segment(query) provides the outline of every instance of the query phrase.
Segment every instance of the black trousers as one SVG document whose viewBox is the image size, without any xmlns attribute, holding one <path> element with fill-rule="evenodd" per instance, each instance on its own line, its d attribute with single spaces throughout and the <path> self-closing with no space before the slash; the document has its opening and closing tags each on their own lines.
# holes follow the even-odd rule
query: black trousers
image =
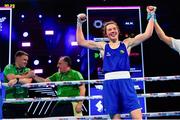
<svg viewBox="0 0 180 120">
<path fill-rule="evenodd" d="M 3 106 L 3 118 L 25 118 L 29 117 L 27 111 L 28 111 L 29 103 L 21 104 L 16 104 L 8 103 L 4 103 Z"/>
<path fill-rule="evenodd" d="M 56 104 L 53 108 L 50 114 L 50 117 L 65 116 L 74 116 L 72 103 L 71 102 L 67 102 L 61 103 L 60 102 Z"/>
</svg>

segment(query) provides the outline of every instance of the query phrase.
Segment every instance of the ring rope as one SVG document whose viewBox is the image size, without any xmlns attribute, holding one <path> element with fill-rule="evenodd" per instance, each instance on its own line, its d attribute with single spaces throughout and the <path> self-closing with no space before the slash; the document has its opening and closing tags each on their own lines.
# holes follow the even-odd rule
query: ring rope
<svg viewBox="0 0 180 120">
<path fill-rule="evenodd" d="M 85 116 L 77 117 L 73 116 L 61 117 L 54 117 L 38 118 L 33 118 L 29 120 L 40 120 L 38 119 L 44 120 L 48 120 L 46 119 L 51 120 L 78 120 L 76 119 L 81 120 L 86 120 L 99 119 L 97 120 L 101 119 L 103 120 L 110 119 L 109 115 L 94 115 L 90 116 Z M 160 117 L 175 116 L 180 116 L 180 111 L 168 111 L 166 112 L 156 112 L 142 113 L 143 117 L 147 117 L 149 118 L 156 117 Z M 131 117 L 130 114 L 121 114 L 121 118 L 129 118 Z M 20 119 L 23 120 L 27 120 L 25 119 Z"/>
<path fill-rule="evenodd" d="M 143 117 L 155 117 L 168 116 L 180 116 L 180 111 L 170 111 L 168 112 L 155 112 L 147 113 L 143 113 Z"/>
<path fill-rule="evenodd" d="M 20 98 L 16 99 L 18 98 L 10 99 L 6 99 L 2 102 L 6 103 L 21 102 L 31 102 L 46 101 L 72 101 L 87 100 L 96 99 L 100 99 L 104 98 L 100 95 L 96 95 L 94 96 L 85 96 L 69 97 L 51 97 L 35 98 Z M 156 98 L 154 97 L 176 97 L 180 96 L 180 92 L 168 92 L 166 93 L 154 93 L 142 94 L 138 94 L 138 97 L 144 97 L 148 98 L 152 97 Z"/>
<path fill-rule="evenodd" d="M 163 81 L 176 80 L 180 80 L 180 75 L 176 75 L 172 76 L 163 76 L 149 77 L 140 78 L 136 78 L 135 77 L 136 81 L 144 81 L 142 80 L 147 81 Z"/>
<path fill-rule="evenodd" d="M 102 99 L 102 96 L 98 96 L 98 95 L 96 96 L 88 96 L 68 97 L 59 97 L 41 98 L 31 98 L 13 99 L 8 99 L 4 100 L 4 103 L 21 102 L 26 102 L 49 101 L 72 101 L 83 100 L 98 99 Z M 99 83 L 104 83 L 102 82 L 106 80 L 104 79 L 98 79 L 96 80 L 90 80 L 72 81 L 52 82 L 36 83 L 32 83 L 21 85 L 21 87 L 38 87 L 43 86 L 50 87 L 58 85 L 77 85 L 85 83 L 92 83 L 90 84 Z M 152 77 L 136 78 L 132 78 L 133 80 L 140 81 L 161 81 L 176 80 L 180 80 L 180 75 L 175 75 L 177 76 L 164 76 Z M 169 92 L 165 93 L 154 93 L 142 94 L 138 94 L 138 97 L 171 97 L 180 96 L 180 92 Z M 168 116 L 180 116 L 180 111 L 172 111 L 170 112 L 161 112 L 147 113 L 143 113 L 143 117 L 151 117 Z M 87 116 L 79 117 L 80 119 L 89 118 L 93 118 L 91 117 L 98 118 L 106 118 L 109 116 L 107 115 L 103 116 L 105 117 L 97 116 Z M 121 117 L 123 118 L 130 117 L 130 115 L 128 114 L 122 114 Z M 2 85 L 8 87 L 7 83 L 2 83 Z M 57 117 L 60 118 L 64 118 L 62 117 Z"/>
<path fill-rule="evenodd" d="M 180 92 L 167 92 L 165 93 L 152 93 L 142 94 L 138 94 L 138 97 L 144 97 L 148 98 L 153 97 L 176 97 L 180 96 Z"/>
<path fill-rule="evenodd" d="M 146 113 L 142 113 L 142 116 L 145 117 L 156 117 L 169 116 L 180 116 L 180 111 L 171 111 L 167 112 L 154 112 Z M 129 114 L 121 114 L 121 118 L 131 118 L 131 115 Z"/>
<path fill-rule="evenodd" d="M 83 80 L 69 81 L 65 81 L 53 82 L 49 82 L 33 83 L 29 83 L 21 85 L 21 87 L 27 87 L 25 88 L 36 87 L 53 87 L 59 85 L 73 85 L 88 84 L 99 84 L 105 82 L 103 81 L 107 81 L 104 79 L 97 79 L 93 80 Z M 180 80 L 180 75 L 177 75 L 173 76 L 163 76 L 151 77 L 131 78 L 136 81 L 163 81 L 176 80 Z M 9 87 L 7 83 L 2 83 L 3 86 Z"/>
<path fill-rule="evenodd" d="M 102 96 L 101 95 L 98 95 L 94 96 L 84 96 L 70 97 L 50 97 L 36 98 L 21 98 L 15 99 L 17 98 L 12 99 L 8 99 L 4 100 L 4 103 L 8 103 L 19 102 L 32 102 L 47 101 L 74 101 L 83 100 L 98 99 L 102 99 Z"/>
<path fill-rule="evenodd" d="M 180 116 L 180 111 L 169 111 L 167 112 L 154 112 L 146 113 L 142 113 L 143 117 L 156 117 L 169 116 Z M 131 117 L 130 114 L 121 114 L 121 118 L 130 118 Z"/>
</svg>

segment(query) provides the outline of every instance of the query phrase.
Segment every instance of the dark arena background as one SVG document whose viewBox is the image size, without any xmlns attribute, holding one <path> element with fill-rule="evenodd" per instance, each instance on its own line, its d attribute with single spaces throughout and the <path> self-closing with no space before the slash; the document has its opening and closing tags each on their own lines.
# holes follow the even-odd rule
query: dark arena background
<svg viewBox="0 0 180 120">
<path fill-rule="evenodd" d="M 11 19 L 9 16 L 10 12 L 8 11 L 0 10 L 0 73 L 1 83 L 4 82 L 3 70 L 6 65 L 10 63 L 14 63 L 14 55 L 17 50 L 23 50 L 29 54 L 29 58 L 28 67 L 37 71 L 37 75 L 46 78 L 54 73 L 58 71 L 57 63 L 60 56 L 66 55 L 72 57 L 72 68 L 81 72 L 85 80 L 103 79 L 102 68 L 102 61 L 100 57 L 99 52 L 90 50 L 76 45 L 76 31 L 77 15 L 80 13 L 88 13 L 88 24 L 84 23 L 83 28 L 85 37 L 94 40 L 101 40 L 102 32 L 100 28 L 102 23 L 107 20 L 113 20 L 117 21 L 120 28 L 121 34 L 120 38 L 124 39 L 124 38 L 132 36 L 144 31 L 147 24 L 147 18 L 146 6 L 152 5 L 157 7 L 156 16 L 158 22 L 167 35 L 180 39 L 180 15 L 179 0 L 173 0 L 171 1 L 163 0 L 87 0 L 0 0 L 0 8 L 11 8 L 12 12 L 11 36 L 9 30 L 10 22 L 6 20 Z M 134 48 L 130 57 L 132 77 L 145 77 L 168 76 L 176 76 L 180 75 L 180 54 L 160 40 L 154 30 L 152 37 L 140 45 Z M 178 111 L 179 113 L 173 116 L 166 114 L 165 115 L 161 114 L 154 117 L 145 117 L 145 119 L 180 119 L 180 98 L 178 93 L 178 96 L 150 97 L 144 98 L 146 97 L 139 98 L 143 107 L 143 113 L 164 112 Z M 140 88 L 136 90 L 138 94 L 161 93 L 167 93 L 180 92 L 180 79 L 175 80 L 159 81 L 150 81 L 134 83 Z M 84 100 L 83 116 L 103 115 L 101 99 L 95 100 Z M 94 84 L 90 85 L 86 84 L 86 96 L 101 95 L 102 88 L 102 84 Z M 33 118 L 39 118 L 48 117 L 48 114 L 38 114 L 43 104 L 39 104 L 37 111 L 33 112 L 38 103 L 34 103 L 35 107 L 30 110 Z M 30 89 L 29 92 L 30 97 L 50 97 L 45 94 L 36 93 L 36 92 Z M 0 85 L 1 108 L 4 100 L 4 87 Z M 104 8 L 109 8 L 101 11 L 93 9 L 96 8 Z M 2 118 L 2 110 L 0 107 L 0 118 Z M 117 10 L 110 10 L 114 8 L 115 6 Z M 128 9 L 134 7 L 137 9 Z M 3 16 L 7 16 L 5 20 Z"/>
</svg>

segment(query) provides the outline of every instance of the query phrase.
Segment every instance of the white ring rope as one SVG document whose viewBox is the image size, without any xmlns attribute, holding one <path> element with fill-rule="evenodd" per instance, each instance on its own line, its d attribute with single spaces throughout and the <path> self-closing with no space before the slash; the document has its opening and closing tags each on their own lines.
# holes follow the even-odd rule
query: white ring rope
<svg viewBox="0 0 180 120">
<path fill-rule="evenodd" d="M 136 78 L 135 77 L 136 81 L 144 81 L 142 80 L 147 81 L 163 81 L 176 80 L 180 80 L 180 75 L 176 75 L 172 76 L 163 76 L 149 77 L 140 78 Z"/>
<path fill-rule="evenodd" d="M 87 100 L 96 99 L 100 99 L 104 98 L 100 95 L 96 95 L 94 96 L 85 96 L 69 97 L 51 97 L 35 98 L 26 98 L 10 99 L 6 99 L 2 102 L 7 103 L 22 102 L 32 102 L 47 101 L 72 101 Z M 138 97 L 144 97 L 148 98 L 152 97 L 156 98 L 154 97 L 176 97 L 180 96 L 180 92 L 169 92 L 167 93 L 154 93 L 142 94 L 138 94 Z"/>
<path fill-rule="evenodd" d="M 155 112 L 147 113 L 143 113 L 143 116 L 146 117 L 155 117 L 168 116 L 180 116 L 180 111 L 171 111 L 167 112 Z M 123 116 L 122 115 L 122 117 L 123 117 Z"/>
<path fill-rule="evenodd" d="M 48 82 L 34 83 L 30 83 L 21 85 L 21 87 L 27 87 L 25 88 L 36 87 L 51 87 L 59 85 L 73 85 L 88 84 L 97 84 L 102 83 L 106 80 L 104 79 L 97 79 L 93 80 L 84 80 L 68 81 L 52 82 Z M 180 75 L 177 75 L 173 76 L 162 76 L 152 77 L 132 78 L 133 80 L 138 81 L 163 81 L 176 80 L 180 80 Z M 6 83 L 2 83 L 2 85 L 8 87 L 8 84 Z"/>
<path fill-rule="evenodd" d="M 100 95 L 96 95 L 98 96 L 84 96 L 70 97 L 50 97 L 36 98 L 26 98 L 12 99 L 7 99 L 3 102 L 6 103 L 21 102 L 32 102 L 47 101 L 74 101 L 83 100 L 98 99 L 102 99 L 102 96 Z"/>
<path fill-rule="evenodd" d="M 28 98 L 10 99 L 4 99 L 3 102 L 4 103 L 24 102 L 28 102 L 51 101 L 72 101 L 85 100 L 98 99 L 102 99 L 102 97 L 101 95 L 97 95 L 95 96 L 86 96 L 68 97 L 53 97 L 35 98 Z M 96 80 L 89 80 L 71 81 L 52 82 L 34 83 L 32 83 L 21 85 L 21 87 L 28 87 L 26 88 L 35 87 L 51 87 L 59 85 L 72 85 L 89 84 L 97 84 L 102 83 L 106 80 L 104 79 L 98 79 Z M 152 77 L 136 78 L 132 78 L 133 80 L 138 81 L 163 81 L 176 80 L 180 80 L 180 75 L 175 75 L 177 76 L 162 76 Z M 166 93 L 154 93 L 142 94 L 138 94 L 138 97 L 144 97 L 148 98 L 153 97 L 173 97 L 180 96 L 180 92 L 168 92 Z M 151 117 L 170 116 L 180 116 L 180 111 L 172 111 L 170 112 L 157 112 L 147 113 L 143 113 L 143 117 Z M 76 119 L 90 119 L 94 118 L 99 119 L 106 119 L 110 117 L 107 115 L 99 115 L 97 116 L 92 116 L 74 117 L 60 117 L 52 118 L 54 120 L 61 118 L 64 120 L 69 120 L 69 118 L 72 120 L 73 118 Z M 131 116 L 128 114 L 123 114 L 122 113 L 121 118 L 126 118 Z M 7 83 L 0 83 L 4 86 L 9 87 Z M 51 118 L 47 118 L 48 120 L 51 119 Z"/>
<path fill-rule="evenodd" d="M 94 119 L 103 120 L 108 120 L 110 119 L 109 115 L 94 115 L 90 116 L 85 116 L 77 117 L 73 116 L 61 117 L 54 117 L 38 118 L 32 118 L 28 120 L 41 120 L 39 119 L 44 120 L 78 120 L 76 119 L 81 120 L 90 120 Z M 166 112 L 156 112 L 142 113 L 143 115 L 143 117 L 159 117 L 174 116 L 180 116 L 180 111 L 168 111 Z M 129 118 L 131 117 L 130 114 L 121 114 L 121 118 Z M 20 119 L 23 120 L 27 120 L 27 118 L 25 119 Z"/>
</svg>

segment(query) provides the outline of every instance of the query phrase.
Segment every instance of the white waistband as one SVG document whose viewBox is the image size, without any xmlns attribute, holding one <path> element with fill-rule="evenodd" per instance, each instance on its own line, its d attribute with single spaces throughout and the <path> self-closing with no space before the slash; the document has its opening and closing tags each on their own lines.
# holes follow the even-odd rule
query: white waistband
<svg viewBox="0 0 180 120">
<path fill-rule="evenodd" d="M 105 78 L 106 80 L 115 79 L 126 79 L 130 78 L 130 74 L 129 71 L 118 71 L 114 72 L 110 72 L 105 74 Z"/>
</svg>

